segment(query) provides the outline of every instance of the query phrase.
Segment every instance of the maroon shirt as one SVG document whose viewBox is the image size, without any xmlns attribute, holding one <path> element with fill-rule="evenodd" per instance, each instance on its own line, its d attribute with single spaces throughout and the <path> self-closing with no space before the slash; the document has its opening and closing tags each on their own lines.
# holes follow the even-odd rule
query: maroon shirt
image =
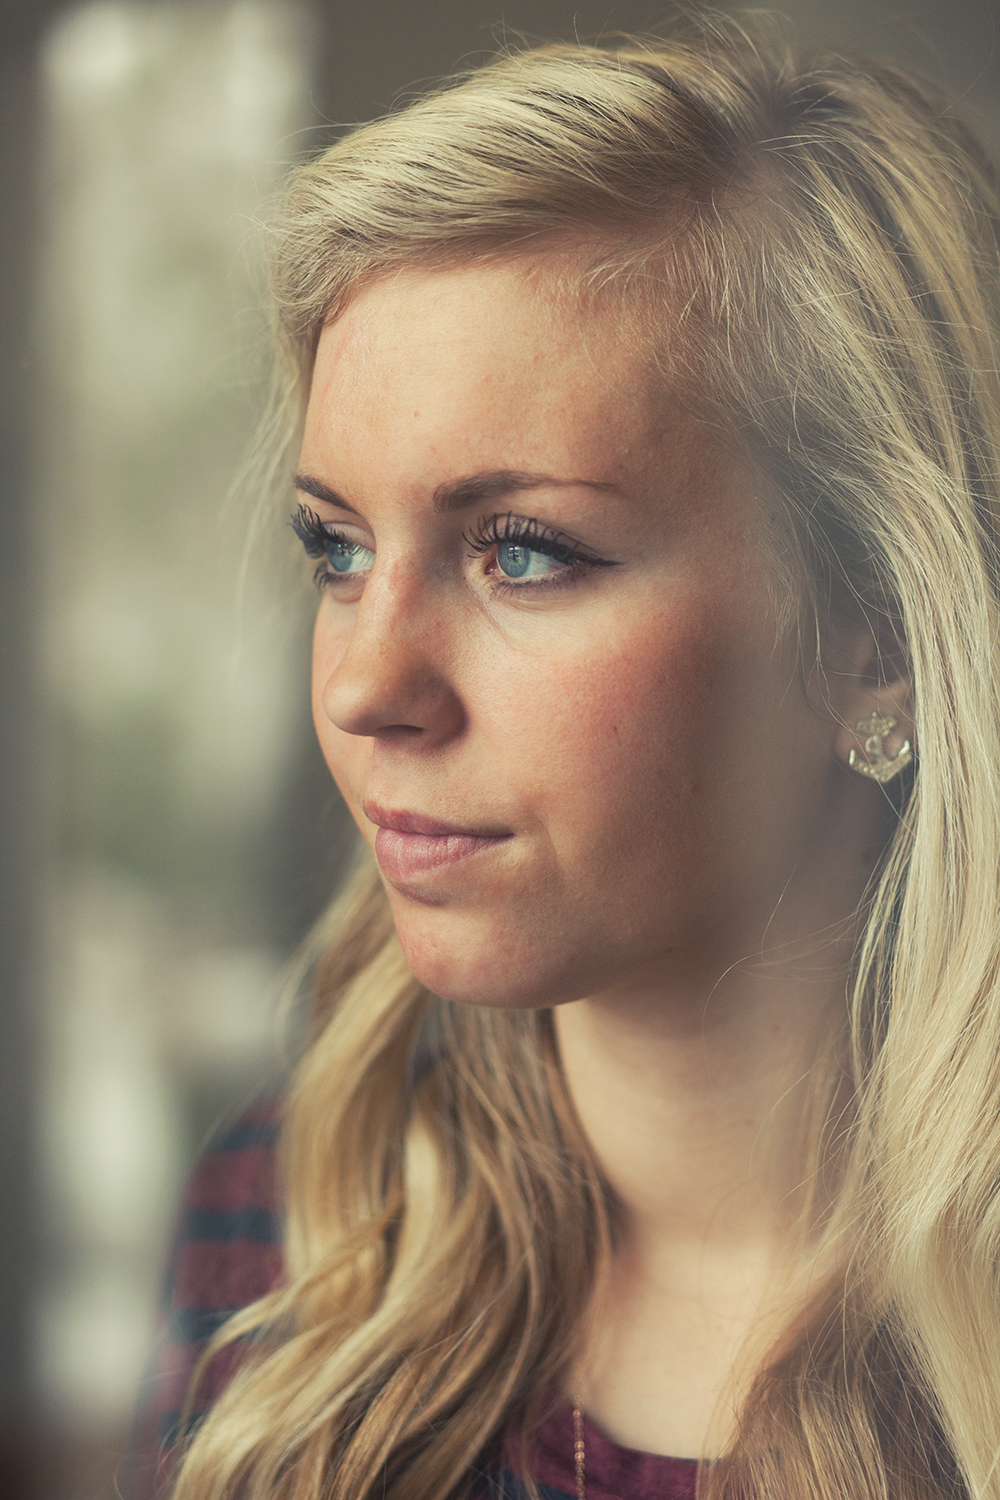
<svg viewBox="0 0 1000 1500">
<path fill-rule="evenodd" d="M 269 1101 L 247 1112 L 217 1138 L 197 1162 L 185 1194 L 168 1279 L 163 1337 L 142 1393 L 131 1455 L 119 1480 L 124 1500 L 151 1500 L 167 1491 L 188 1386 L 201 1353 L 218 1327 L 233 1313 L 263 1295 L 279 1282 L 282 1272 L 280 1207 L 275 1175 L 276 1101 Z M 695 1500 L 696 1462 L 643 1453 L 617 1445 L 586 1421 L 586 1500 Z M 541 1429 L 534 1454 L 534 1474 L 544 1500 L 576 1500 L 572 1407 L 560 1407 Z M 241 1357 L 238 1343 L 213 1362 L 194 1402 L 193 1422 L 197 1421 L 223 1388 Z M 513 1450 L 504 1454 L 503 1472 L 479 1476 L 474 1493 L 517 1500 L 524 1495 Z"/>
<path fill-rule="evenodd" d="M 625 1447 L 610 1440 L 584 1417 L 585 1483 L 587 1500 L 694 1500 L 697 1465 L 695 1460 L 670 1458 Z M 572 1407 L 567 1403 L 555 1412 L 540 1430 L 534 1455 L 534 1476 L 540 1486 L 575 1498 L 577 1493 L 574 1456 L 574 1429 Z M 508 1454 L 507 1466 L 513 1468 L 514 1464 Z"/>
</svg>

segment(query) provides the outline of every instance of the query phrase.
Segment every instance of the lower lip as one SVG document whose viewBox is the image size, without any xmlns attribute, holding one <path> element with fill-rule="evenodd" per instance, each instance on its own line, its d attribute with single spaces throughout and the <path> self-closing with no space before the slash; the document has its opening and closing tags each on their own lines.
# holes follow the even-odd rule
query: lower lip
<svg viewBox="0 0 1000 1500">
<path fill-rule="evenodd" d="M 467 834 L 430 835 L 401 832 L 387 827 L 380 827 L 375 842 L 375 854 L 383 874 L 391 881 L 403 881 L 425 875 L 440 867 L 457 863 L 476 853 L 495 847 L 507 841 L 509 835 L 492 837 Z"/>
</svg>

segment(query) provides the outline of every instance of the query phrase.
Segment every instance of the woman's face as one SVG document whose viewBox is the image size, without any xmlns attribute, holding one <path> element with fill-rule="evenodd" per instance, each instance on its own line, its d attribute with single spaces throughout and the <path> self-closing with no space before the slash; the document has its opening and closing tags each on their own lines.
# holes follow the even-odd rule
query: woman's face
<svg viewBox="0 0 1000 1500">
<path fill-rule="evenodd" d="M 807 702 L 790 649 L 776 638 L 775 571 L 767 546 L 772 511 L 766 482 L 692 414 L 683 390 L 656 389 L 622 318 L 562 292 L 554 272 L 498 264 L 392 275 L 362 291 L 320 338 L 298 479 L 305 541 L 325 573 L 314 639 L 314 719 L 327 762 L 382 870 L 402 944 L 419 979 L 448 998 L 529 1007 L 720 972 L 759 944 L 780 903 L 794 910 L 797 890 L 813 889 L 845 779 L 831 753 L 836 723 Z"/>
</svg>

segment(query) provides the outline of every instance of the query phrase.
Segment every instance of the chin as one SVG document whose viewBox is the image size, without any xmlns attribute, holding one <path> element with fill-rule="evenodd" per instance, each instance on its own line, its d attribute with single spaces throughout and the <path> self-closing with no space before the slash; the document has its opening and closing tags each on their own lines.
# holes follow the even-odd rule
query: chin
<svg viewBox="0 0 1000 1500">
<path fill-rule="evenodd" d="M 537 1009 L 584 997 L 593 989 L 593 968 L 587 970 L 587 981 L 575 955 L 562 964 L 550 944 L 529 940 L 513 943 L 504 934 L 463 930 L 467 924 L 442 921 L 429 923 L 411 909 L 400 911 L 394 901 L 394 915 L 401 944 L 414 976 L 431 992 L 454 1003 L 514 1009 Z"/>
<path fill-rule="evenodd" d="M 413 949 L 404 940 L 402 946 L 415 977 L 429 990 L 443 999 L 458 1004 L 500 1008 L 527 1009 L 539 1008 L 552 1004 L 550 994 L 538 984 L 536 975 L 519 981 L 517 976 L 507 973 L 499 974 L 496 969 L 445 952 L 429 953 L 422 944 Z"/>
</svg>

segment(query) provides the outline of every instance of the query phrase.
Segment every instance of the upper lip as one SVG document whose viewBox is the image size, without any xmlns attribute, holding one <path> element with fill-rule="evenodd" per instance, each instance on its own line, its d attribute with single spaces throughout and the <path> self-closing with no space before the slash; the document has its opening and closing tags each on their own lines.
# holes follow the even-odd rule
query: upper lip
<svg viewBox="0 0 1000 1500">
<path fill-rule="evenodd" d="M 386 809 L 372 802 L 364 802 L 361 808 L 365 816 L 373 824 L 399 832 L 433 836 L 459 835 L 497 838 L 510 836 L 510 830 L 497 828 L 460 826 L 408 810 Z"/>
</svg>

